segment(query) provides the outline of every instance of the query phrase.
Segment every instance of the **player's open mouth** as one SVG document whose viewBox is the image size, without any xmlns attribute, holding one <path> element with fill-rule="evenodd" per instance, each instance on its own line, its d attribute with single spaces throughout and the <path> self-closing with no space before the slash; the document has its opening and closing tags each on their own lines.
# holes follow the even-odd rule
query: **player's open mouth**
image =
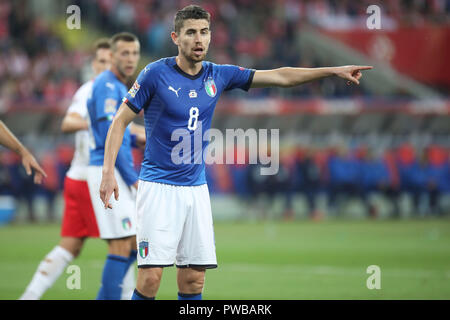
<svg viewBox="0 0 450 320">
<path fill-rule="evenodd" d="M 204 48 L 195 48 L 193 51 L 198 54 L 202 54 L 204 50 L 202 49 Z"/>
</svg>

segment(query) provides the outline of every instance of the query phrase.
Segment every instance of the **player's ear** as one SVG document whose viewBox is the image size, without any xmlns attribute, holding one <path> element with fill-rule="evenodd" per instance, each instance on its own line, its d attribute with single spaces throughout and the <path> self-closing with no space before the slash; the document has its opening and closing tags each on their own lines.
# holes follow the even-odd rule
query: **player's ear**
<svg viewBox="0 0 450 320">
<path fill-rule="evenodd" d="M 178 36 L 176 32 L 172 31 L 171 34 L 172 42 L 173 40 L 174 44 L 178 46 Z"/>
</svg>

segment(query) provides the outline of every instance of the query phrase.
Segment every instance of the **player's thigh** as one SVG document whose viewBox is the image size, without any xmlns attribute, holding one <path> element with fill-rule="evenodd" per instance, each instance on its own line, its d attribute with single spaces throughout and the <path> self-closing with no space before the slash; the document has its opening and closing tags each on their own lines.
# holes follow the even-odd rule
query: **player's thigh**
<svg viewBox="0 0 450 320">
<path fill-rule="evenodd" d="M 174 262 L 179 241 L 183 228 L 186 212 L 184 203 L 182 197 L 183 193 L 181 187 L 158 183 L 144 181 L 140 181 L 138 189 L 137 200 L 136 232 L 138 256 L 138 266 L 161 267 L 172 266 Z"/>
<path fill-rule="evenodd" d="M 79 238 L 89 236 L 89 230 L 83 218 L 83 211 L 82 186 L 88 187 L 82 183 L 84 181 L 73 180 L 66 176 L 64 182 L 64 188 L 63 192 L 64 202 L 64 208 L 61 229 L 61 237 L 72 237 Z M 87 188 L 85 191 L 88 192 Z"/>
<path fill-rule="evenodd" d="M 190 196 L 193 200 L 192 210 L 186 219 L 181 239 L 180 239 L 176 260 L 177 267 L 184 268 L 188 267 L 203 268 L 213 268 L 217 267 L 213 222 L 209 194 L 208 189 L 206 185 L 189 187 L 190 192 Z"/>
</svg>

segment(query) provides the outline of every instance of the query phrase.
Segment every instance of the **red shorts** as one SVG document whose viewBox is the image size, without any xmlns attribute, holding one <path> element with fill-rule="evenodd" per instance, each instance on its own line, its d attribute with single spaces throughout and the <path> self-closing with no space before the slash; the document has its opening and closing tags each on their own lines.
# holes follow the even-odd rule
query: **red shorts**
<svg viewBox="0 0 450 320">
<path fill-rule="evenodd" d="M 86 181 L 73 180 L 66 176 L 64 182 L 64 189 L 63 194 L 65 205 L 63 216 L 61 232 L 61 237 L 74 237 L 78 238 L 87 237 L 99 237 L 99 232 L 89 192 L 88 185 Z"/>
</svg>

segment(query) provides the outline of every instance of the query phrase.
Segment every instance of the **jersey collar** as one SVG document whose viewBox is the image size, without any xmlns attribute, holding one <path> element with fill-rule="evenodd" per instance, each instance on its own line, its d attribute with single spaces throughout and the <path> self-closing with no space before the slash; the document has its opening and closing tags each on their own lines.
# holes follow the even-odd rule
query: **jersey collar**
<svg viewBox="0 0 450 320">
<path fill-rule="evenodd" d="M 173 66 L 175 70 L 183 76 L 189 79 L 193 80 L 197 79 L 202 75 L 204 71 L 204 66 L 202 61 L 202 67 L 199 72 L 195 75 L 192 75 L 188 74 L 181 69 L 177 64 L 176 62 L 176 58 L 173 58 Z"/>
</svg>

